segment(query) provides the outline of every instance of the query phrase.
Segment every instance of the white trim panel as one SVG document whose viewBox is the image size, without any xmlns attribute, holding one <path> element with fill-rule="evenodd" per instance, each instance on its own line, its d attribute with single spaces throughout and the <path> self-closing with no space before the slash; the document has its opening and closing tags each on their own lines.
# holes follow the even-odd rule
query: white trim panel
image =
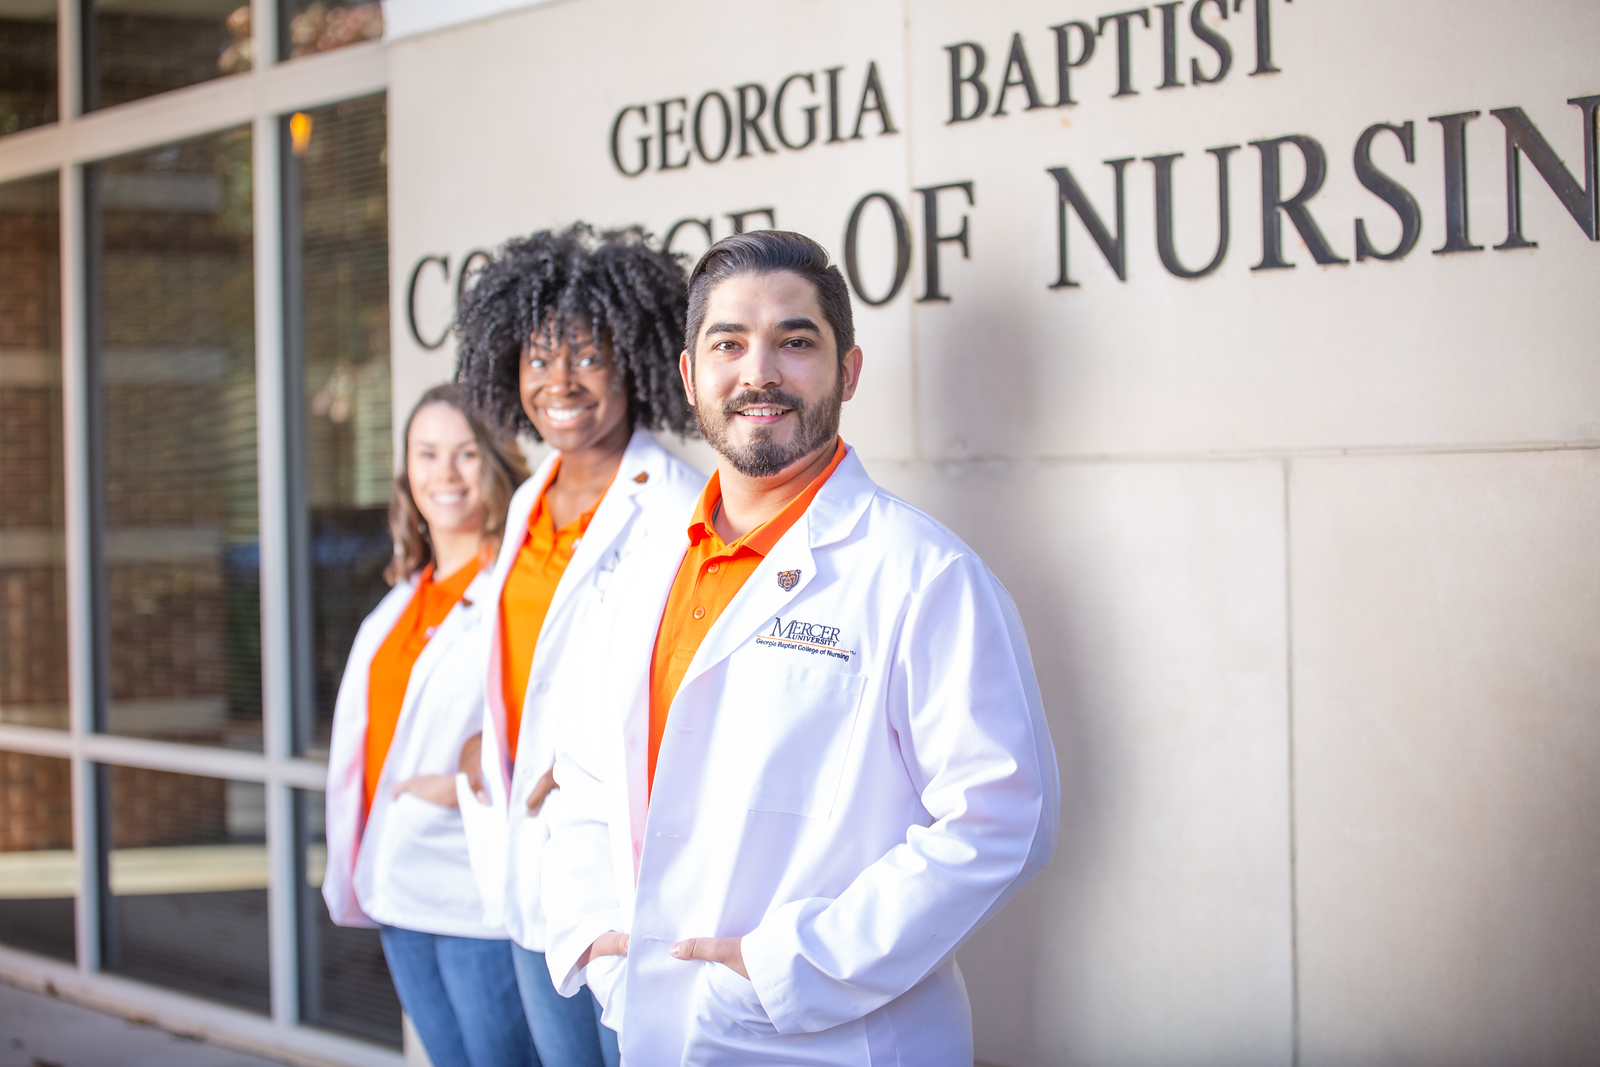
<svg viewBox="0 0 1600 1067">
<path fill-rule="evenodd" d="M 557 0 L 444 0 L 383 0 L 385 41 L 393 41 L 441 30 L 518 10 L 540 6 Z"/>
</svg>

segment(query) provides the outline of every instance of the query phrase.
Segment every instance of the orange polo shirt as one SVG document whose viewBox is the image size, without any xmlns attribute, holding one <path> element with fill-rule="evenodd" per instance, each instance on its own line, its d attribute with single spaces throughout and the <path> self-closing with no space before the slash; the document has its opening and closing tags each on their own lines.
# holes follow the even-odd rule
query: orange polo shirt
<svg viewBox="0 0 1600 1067">
<path fill-rule="evenodd" d="M 727 546 L 715 531 L 712 519 L 721 500 L 719 473 L 713 472 L 688 528 L 689 546 L 669 595 L 658 630 L 650 669 L 650 724 L 647 783 L 652 788 L 655 768 L 669 710 L 690 664 L 707 633 L 764 558 L 804 512 L 846 455 L 845 443 L 839 437 L 832 460 L 802 492 L 773 517 Z"/>
<path fill-rule="evenodd" d="M 365 794 L 369 810 L 375 795 L 378 781 L 397 726 L 412 670 L 417 659 L 438 627 L 461 598 L 480 568 L 480 558 L 475 557 L 442 582 L 433 582 L 434 567 L 431 563 L 424 569 L 412 598 L 371 661 L 368 682 L 368 723 L 366 743 Z"/>
<path fill-rule="evenodd" d="M 605 494 L 592 507 L 558 530 L 542 493 L 529 520 L 527 535 L 507 575 L 500 602 L 502 692 L 506 712 L 507 758 L 514 761 L 520 729 L 520 720 L 539 634 L 559 582 Z"/>
</svg>

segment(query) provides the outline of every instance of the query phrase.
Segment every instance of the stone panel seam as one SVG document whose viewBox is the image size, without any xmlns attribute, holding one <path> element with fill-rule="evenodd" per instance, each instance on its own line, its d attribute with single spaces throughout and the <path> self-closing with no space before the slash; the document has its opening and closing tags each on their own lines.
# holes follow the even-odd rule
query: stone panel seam
<svg viewBox="0 0 1600 1067">
<path fill-rule="evenodd" d="M 1284 592 L 1286 691 L 1286 734 L 1288 789 L 1287 796 L 1289 881 L 1291 996 L 1291 1065 L 1299 1067 L 1301 1038 L 1298 934 L 1299 930 L 1298 897 L 1296 786 L 1295 765 L 1295 689 L 1292 530 L 1292 500 L 1291 495 L 1293 458 L 1285 458 L 1282 462 Z"/>
<path fill-rule="evenodd" d="M 906 106 L 904 142 L 905 148 L 906 191 L 916 188 L 914 143 L 917 127 L 912 115 L 916 106 L 912 72 L 912 27 L 910 0 L 904 0 L 902 8 L 903 43 L 902 66 Z M 909 280 L 911 287 L 906 313 L 908 318 L 909 332 L 911 423 L 911 449 L 913 457 L 919 462 L 922 458 L 922 396 L 920 390 L 920 351 L 918 341 L 918 317 L 915 310 L 915 265 L 913 261 Z"/>
<path fill-rule="evenodd" d="M 924 466 L 942 469 L 1054 467 L 1192 463 L 1241 463 L 1303 459 L 1383 457 L 1414 457 L 1600 451 L 1600 442 L 1542 442 L 1472 445 L 1436 445 L 1290 449 L 1250 451 L 1216 451 L 1196 453 L 1100 454 L 1076 456 L 1011 457 L 1007 456 L 969 456 L 958 459 L 894 458 L 870 458 L 873 463 L 889 466 Z"/>
</svg>

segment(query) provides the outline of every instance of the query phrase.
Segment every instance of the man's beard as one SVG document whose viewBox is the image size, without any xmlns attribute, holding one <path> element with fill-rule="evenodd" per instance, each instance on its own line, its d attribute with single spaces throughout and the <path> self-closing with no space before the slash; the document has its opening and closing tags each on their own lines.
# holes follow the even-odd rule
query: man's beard
<svg viewBox="0 0 1600 1067">
<path fill-rule="evenodd" d="M 794 394 L 775 389 L 743 391 L 726 401 L 716 413 L 703 406 L 696 406 L 696 417 L 703 438 L 742 475 L 758 478 L 773 476 L 807 455 L 820 449 L 837 436 L 842 405 L 843 377 L 841 373 L 832 394 L 811 404 Z M 794 431 L 786 445 L 773 441 L 771 426 L 757 426 L 752 429 L 748 444 L 736 444 L 731 438 L 731 426 L 739 410 L 751 406 L 776 406 L 790 408 L 796 420 Z"/>
</svg>

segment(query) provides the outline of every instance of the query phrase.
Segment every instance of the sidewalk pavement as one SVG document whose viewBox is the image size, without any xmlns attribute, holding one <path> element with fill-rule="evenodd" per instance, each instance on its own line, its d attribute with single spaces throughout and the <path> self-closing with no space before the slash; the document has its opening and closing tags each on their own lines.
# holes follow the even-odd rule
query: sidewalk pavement
<svg viewBox="0 0 1600 1067">
<path fill-rule="evenodd" d="M 137 1023 L 43 994 L 0 983 L 0 1067 L 283 1067 L 280 1063 L 165 1032 L 153 1025 Z"/>
</svg>

